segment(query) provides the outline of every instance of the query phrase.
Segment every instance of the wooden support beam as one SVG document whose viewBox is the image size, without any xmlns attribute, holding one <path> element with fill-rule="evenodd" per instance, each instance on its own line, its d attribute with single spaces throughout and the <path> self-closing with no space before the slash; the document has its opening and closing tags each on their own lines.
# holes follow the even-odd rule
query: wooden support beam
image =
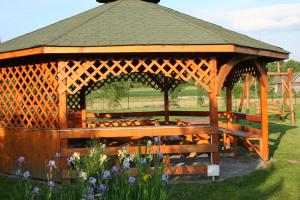
<svg viewBox="0 0 300 200">
<path fill-rule="evenodd" d="M 149 53 L 160 53 L 164 52 L 169 53 L 189 53 L 193 52 L 198 53 L 221 53 L 225 52 L 230 53 L 237 53 L 250 55 L 254 55 L 268 57 L 279 59 L 286 59 L 289 57 L 288 53 L 275 52 L 273 51 L 238 46 L 229 44 L 230 45 L 145 45 L 123 46 L 114 46 L 92 47 L 54 47 L 46 46 L 14 51 L 8 52 L 0 53 L 0 60 L 26 56 L 36 55 L 43 54 L 73 54 L 96 53 L 142 53 L 140 52 Z"/>
<path fill-rule="evenodd" d="M 214 57 L 213 59 L 211 59 L 209 63 L 210 69 L 210 75 L 211 79 L 210 88 L 211 92 L 209 94 L 209 98 L 210 116 L 210 125 L 213 127 L 218 127 L 218 106 L 217 91 L 216 87 L 217 73 L 217 61 Z M 211 164 L 219 164 L 219 154 L 217 153 L 211 153 L 210 156 Z M 214 134 L 211 138 L 211 144 L 218 144 L 219 142 L 219 138 L 218 134 Z"/>
<path fill-rule="evenodd" d="M 260 74 L 259 80 L 260 82 L 260 97 L 261 117 L 261 128 L 262 138 L 260 142 L 260 150 L 262 158 L 265 161 L 269 159 L 269 149 L 268 142 L 269 136 L 268 117 L 268 92 L 267 83 L 264 83 L 267 78 L 267 74 L 266 73 L 264 74 Z M 261 65 L 258 67 L 261 67 L 261 71 L 264 71 L 263 67 L 266 67 Z"/>
<path fill-rule="evenodd" d="M 246 81 L 245 85 L 246 83 L 246 113 L 248 114 L 250 110 L 250 81 L 249 83 L 250 79 L 250 75 L 249 73 L 245 76 L 247 76 Z"/>
<path fill-rule="evenodd" d="M 226 107 L 227 117 L 226 115 L 227 121 L 227 129 L 231 129 L 232 127 L 233 120 L 232 109 L 232 88 L 228 87 L 226 87 Z M 225 149 L 230 146 L 230 139 L 226 136 L 228 135 L 224 133 L 223 136 L 223 145 Z"/>
<path fill-rule="evenodd" d="M 85 94 L 86 89 L 85 87 L 81 90 L 80 95 L 80 102 L 81 112 L 81 116 L 82 128 L 86 128 L 87 110 L 86 112 L 86 94 Z"/>
<path fill-rule="evenodd" d="M 165 76 L 164 77 L 164 106 L 165 118 L 165 122 L 169 122 L 169 78 Z"/>
<path fill-rule="evenodd" d="M 59 94 L 59 117 L 60 129 L 64 129 L 68 128 L 67 117 L 67 93 L 65 90 L 63 93 Z M 63 88 L 64 86 L 62 85 L 67 85 L 67 79 L 65 79 L 60 82 L 58 82 L 59 84 L 58 91 L 62 91 L 64 90 Z M 60 62 L 58 62 L 58 70 L 61 74 L 64 69 L 64 64 Z M 58 74 L 58 77 L 60 77 L 60 74 Z"/>
</svg>

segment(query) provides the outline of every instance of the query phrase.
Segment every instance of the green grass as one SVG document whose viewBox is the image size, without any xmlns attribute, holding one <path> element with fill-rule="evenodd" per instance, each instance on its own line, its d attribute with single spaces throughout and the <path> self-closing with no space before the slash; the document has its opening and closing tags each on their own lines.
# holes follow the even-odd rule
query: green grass
<svg viewBox="0 0 300 200">
<path fill-rule="evenodd" d="M 261 169 L 243 177 L 230 179 L 220 182 L 214 182 L 206 184 L 198 183 L 181 183 L 171 186 L 173 192 L 170 199 L 177 200 L 202 199 L 225 199 L 236 200 L 241 199 L 245 200 L 250 199 L 263 199 L 278 200 L 283 199 L 296 200 L 300 200 L 300 150 L 299 146 L 300 142 L 300 129 L 299 125 L 300 119 L 300 112 L 298 112 L 297 119 L 297 124 L 293 126 L 273 119 L 270 124 L 270 150 L 271 158 L 266 169 Z M 300 106 L 296 106 L 297 110 L 299 110 Z"/>
<path fill-rule="evenodd" d="M 179 183 L 174 185 L 170 185 L 171 195 L 169 199 L 176 200 L 213 199 L 224 199 L 237 200 L 241 199 L 246 200 L 255 199 L 262 200 L 266 199 L 271 200 L 279 200 L 283 199 L 292 200 L 300 200 L 300 134 L 300 112 L 296 113 L 296 125 L 289 125 L 287 119 L 287 123 L 279 121 L 275 119 L 271 120 L 270 125 L 270 153 L 271 157 L 267 168 L 258 170 L 246 176 L 242 177 L 229 179 L 221 182 L 201 183 Z M 4 200 L 9 199 L 9 194 L 15 191 L 13 189 L 16 183 L 16 179 L 0 176 L 0 199 Z M 296 106 L 296 110 L 300 110 L 300 106 Z"/>
</svg>

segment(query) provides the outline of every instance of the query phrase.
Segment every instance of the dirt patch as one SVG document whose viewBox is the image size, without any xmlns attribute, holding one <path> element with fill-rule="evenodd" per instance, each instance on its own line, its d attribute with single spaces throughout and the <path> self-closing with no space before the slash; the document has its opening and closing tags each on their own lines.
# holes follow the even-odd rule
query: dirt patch
<svg viewBox="0 0 300 200">
<path fill-rule="evenodd" d="M 288 160 L 288 163 L 293 164 L 300 164 L 300 160 Z"/>
</svg>

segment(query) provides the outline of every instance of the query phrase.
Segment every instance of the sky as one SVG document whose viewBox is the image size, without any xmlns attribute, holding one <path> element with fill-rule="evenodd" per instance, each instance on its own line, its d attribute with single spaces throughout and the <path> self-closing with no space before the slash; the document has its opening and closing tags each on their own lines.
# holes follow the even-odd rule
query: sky
<svg viewBox="0 0 300 200">
<path fill-rule="evenodd" d="M 257 39 L 283 48 L 291 53 L 290 58 L 300 60 L 300 0 L 161 0 L 160 4 L 195 17 L 200 18 L 227 28 L 247 35 Z M 16 37 L 43 27 L 61 20 L 88 10 L 100 5 L 96 0 L 6 0 L 1 0 L 0 5 L 0 37 L 2 42 L 12 39 Z"/>
</svg>

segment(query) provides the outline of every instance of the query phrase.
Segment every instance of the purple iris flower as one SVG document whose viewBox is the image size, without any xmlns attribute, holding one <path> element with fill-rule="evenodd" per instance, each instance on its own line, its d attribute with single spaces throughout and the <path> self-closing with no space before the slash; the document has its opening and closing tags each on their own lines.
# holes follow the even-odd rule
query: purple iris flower
<svg viewBox="0 0 300 200">
<path fill-rule="evenodd" d="M 136 178 L 131 176 L 130 178 L 129 176 L 129 184 L 132 186 L 135 184 Z"/>
</svg>

